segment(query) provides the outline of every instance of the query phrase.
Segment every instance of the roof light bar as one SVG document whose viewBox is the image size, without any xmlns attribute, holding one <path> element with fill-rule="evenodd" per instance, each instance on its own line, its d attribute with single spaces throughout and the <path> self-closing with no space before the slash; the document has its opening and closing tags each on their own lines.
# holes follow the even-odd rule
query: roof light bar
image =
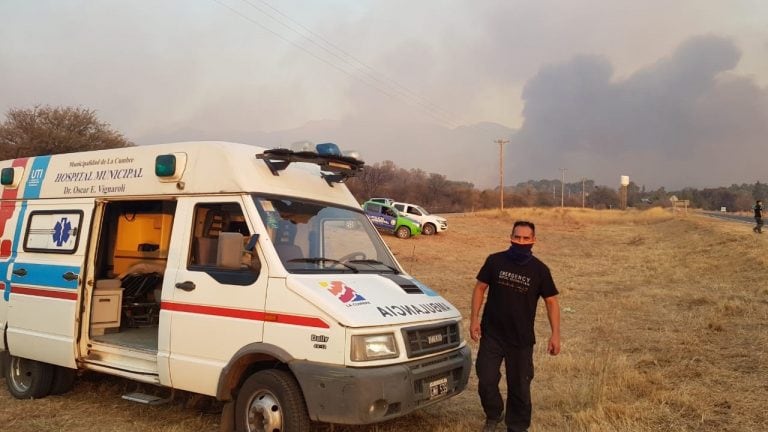
<svg viewBox="0 0 768 432">
<path fill-rule="evenodd" d="M 306 142 L 302 142 L 300 146 L 293 145 L 296 150 L 291 150 L 282 148 L 266 150 L 261 154 L 257 154 L 255 158 L 264 160 L 273 175 L 278 176 L 279 172 L 287 168 L 290 163 L 299 162 L 317 164 L 321 169 L 323 177 L 331 187 L 335 183 L 342 183 L 363 169 L 364 162 L 358 158 L 344 155 L 336 144 L 330 143 L 317 144 L 314 152 L 307 150 Z"/>
</svg>

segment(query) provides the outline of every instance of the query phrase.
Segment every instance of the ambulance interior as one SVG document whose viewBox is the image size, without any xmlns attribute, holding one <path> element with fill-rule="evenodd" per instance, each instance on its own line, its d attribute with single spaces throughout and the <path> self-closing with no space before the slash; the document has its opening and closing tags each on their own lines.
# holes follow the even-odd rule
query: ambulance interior
<svg viewBox="0 0 768 432">
<path fill-rule="evenodd" d="M 157 334 L 160 306 L 160 291 L 167 260 L 174 214 L 176 205 L 175 201 L 118 201 L 106 203 L 104 210 L 94 272 L 95 281 L 91 305 L 90 332 L 91 340 L 139 349 L 157 350 Z"/>
</svg>

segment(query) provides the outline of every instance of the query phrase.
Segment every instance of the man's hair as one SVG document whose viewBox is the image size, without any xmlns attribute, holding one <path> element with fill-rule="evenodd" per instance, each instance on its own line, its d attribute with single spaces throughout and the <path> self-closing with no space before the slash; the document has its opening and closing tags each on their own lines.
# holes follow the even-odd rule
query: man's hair
<svg viewBox="0 0 768 432">
<path fill-rule="evenodd" d="M 535 235 L 535 224 L 532 222 L 521 220 L 519 220 L 515 222 L 514 221 L 512 233 L 518 226 L 529 227 L 532 231 L 533 235 Z"/>
</svg>

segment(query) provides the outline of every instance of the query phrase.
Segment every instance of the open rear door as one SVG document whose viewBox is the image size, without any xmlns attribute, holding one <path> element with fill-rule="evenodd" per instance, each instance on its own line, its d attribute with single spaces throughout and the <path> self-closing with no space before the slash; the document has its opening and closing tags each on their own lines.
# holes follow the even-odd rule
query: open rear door
<svg viewBox="0 0 768 432">
<path fill-rule="evenodd" d="M 10 286 L 8 295 L 7 340 L 9 351 L 16 356 L 74 368 L 76 352 L 76 336 L 79 324 L 77 319 L 82 297 L 82 286 L 88 234 L 90 230 L 93 208 L 93 200 L 66 200 L 36 201 L 32 204 L 22 203 L 21 219 L 10 261 L 8 279 Z"/>
</svg>

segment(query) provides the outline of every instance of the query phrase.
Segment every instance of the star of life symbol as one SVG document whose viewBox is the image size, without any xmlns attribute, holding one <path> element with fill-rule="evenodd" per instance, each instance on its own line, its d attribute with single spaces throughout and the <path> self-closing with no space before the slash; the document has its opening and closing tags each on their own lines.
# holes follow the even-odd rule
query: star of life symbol
<svg viewBox="0 0 768 432">
<path fill-rule="evenodd" d="M 71 223 L 69 222 L 68 218 L 64 217 L 59 221 L 57 221 L 54 227 L 53 234 L 53 240 L 56 244 L 56 246 L 60 247 L 69 240 L 72 227 Z"/>
</svg>

